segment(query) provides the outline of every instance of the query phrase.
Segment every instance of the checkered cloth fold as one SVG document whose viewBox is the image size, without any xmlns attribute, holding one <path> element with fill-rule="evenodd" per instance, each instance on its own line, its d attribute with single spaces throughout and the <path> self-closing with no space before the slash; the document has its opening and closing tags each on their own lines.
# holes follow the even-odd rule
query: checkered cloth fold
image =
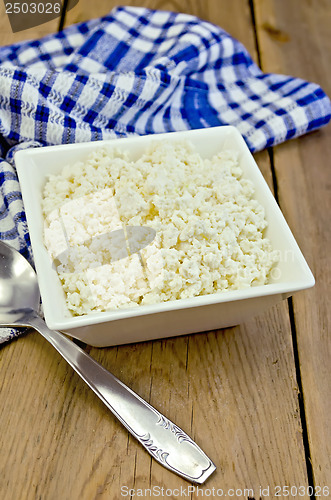
<svg viewBox="0 0 331 500">
<path fill-rule="evenodd" d="M 60 33 L 37 40 L 20 43 L 0 49 L 0 238 L 7 241 L 33 263 L 23 205 L 13 159 L 14 152 L 20 148 L 122 137 L 132 134 L 140 135 L 231 124 L 238 128 L 253 153 L 327 124 L 331 116 L 330 100 L 318 85 L 288 76 L 263 73 L 240 43 L 219 27 L 189 15 L 129 7 L 119 7 L 105 17 L 71 26 Z M 17 335 L 17 330 L 0 328 L 0 343 Z"/>
</svg>

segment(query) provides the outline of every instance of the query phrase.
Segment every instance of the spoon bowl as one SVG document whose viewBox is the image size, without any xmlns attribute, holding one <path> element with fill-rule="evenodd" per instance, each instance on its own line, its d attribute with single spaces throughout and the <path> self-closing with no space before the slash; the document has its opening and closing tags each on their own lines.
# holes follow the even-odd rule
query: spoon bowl
<svg viewBox="0 0 331 500">
<path fill-rule="evenodd" d="M 42 318 L 38 315 L 40 298 L 37 276 L 32 267 L 21 254 L 6 244 L 0 241 L 0 326 L 27 326 L 36 329 L 62 356 L 129 431 L 161 465 L 190 481 L 201 484 L 210 476 L 216 467 L 192 439 L 186 433 L 165 417 L 99 364 L 82 349 L 68 338 L 59 332 L 50 330 Z"/>
<path fill-rule="evenodd" d="M 23 319 L 28 311 L 39 311 L 40 303 L 40 296 L 37 278 L 36 274 L 28 261 L 10 247 L 2 242 L 0 242 L 0 324 L 10 326 L 16 325 L 20 318 Z M 21 326 L 27 326 L 22 324 Z"/>
</svg>

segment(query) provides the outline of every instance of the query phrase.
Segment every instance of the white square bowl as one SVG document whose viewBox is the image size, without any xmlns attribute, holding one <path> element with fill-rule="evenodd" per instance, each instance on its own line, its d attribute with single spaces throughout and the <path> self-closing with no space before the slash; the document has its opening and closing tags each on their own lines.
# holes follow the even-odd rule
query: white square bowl
<svg viewBox="0 0 331 500">
<path fill-rule="evenodd" d="M 259 313 L 296 292 L 314 286 L 314 278 L 274 198 L 243 138 L 233 126 L 220 127 L 102 141 L 55 146 L 24 150 L 16 153 L 15 158 L 29 230 L 46 323 L 50 329 L 62 331 L 88 344 L 99 347 L 123 344 L 205 331 L 233 326 L 242 322 L 248 317 Z M 265 209 L 265 215 L 268 225 L 265 234 L 279 253 L 279 262 L 270 284 L 237 290 L 160 303 L 79 316 L 73 316 L 66 307 L 65 296 L 58 276 L 43 242 L 43 217 L 41 205 L 42 191 L 47 177 L 51 174 L 60 173 L 64 165 L 85 159 L 91 151 L 110 146 L 128 151 L 134 160 L 139 158 L 151 141 L 165 141 L 190 140 L 202 157 L 209 158 L 224 149 L 233 149 L 239 152 L 239 164 L 243 172 L 243 176 L 251 180 L 255 187 L 255 197 Z"/>
</svg>

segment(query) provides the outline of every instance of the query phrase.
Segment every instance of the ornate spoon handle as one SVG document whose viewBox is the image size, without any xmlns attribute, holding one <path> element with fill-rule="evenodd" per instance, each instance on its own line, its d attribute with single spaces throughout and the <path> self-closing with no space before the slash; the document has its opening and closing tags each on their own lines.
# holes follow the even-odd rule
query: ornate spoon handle
<svg viewBox="0 0 331 500">
<path fill-rule="evenodd" d="M 168 469 L 192 482 L 202 484 L 212 473 L 216 468 L 213 463 L 186 433 L 165 417 L 99 364 L 77 345 L 59 332 L 49 330 L 44 321 L 36 314 L 32 314 L 25 318 L 25 324 L 29 324 L 43 335 L 63 357 L 130 432 L 158 462 Z"/>
</svg>

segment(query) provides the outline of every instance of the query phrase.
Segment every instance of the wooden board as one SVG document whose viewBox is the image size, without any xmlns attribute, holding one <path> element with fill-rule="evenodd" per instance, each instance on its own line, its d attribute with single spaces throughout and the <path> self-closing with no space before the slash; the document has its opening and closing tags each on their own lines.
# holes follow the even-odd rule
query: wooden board
<svg viewBox="0 0 331 500">
<path fill-rule="evenodd" d="M 313 289 L 296 295 L 293 300 L 294 315 L 310 450 L 314 476 L 316 486 L 331 485 L 331 436 L 330 425 L 331 405 L 330 390 L 331 384 L 330 361 L 331 344 L 330 331 L 330 171 L 329 159 L 331 152 L 331 130 L 329 126 L 307 136 L 294 140 L 275 148 L 274 155 L 280 205 L 315 276 L 316 284 Z M 259 0 L 256 4 L 256 17 L 259 42 L 262 48 L 261 57 L 264 70 L 272 72 L 278 71 L 318 83 L 331 97 L 331 7 L 330 2 L 316 0 L 298 3 L 294 0 L 271 1 Z"/>
</svg>

